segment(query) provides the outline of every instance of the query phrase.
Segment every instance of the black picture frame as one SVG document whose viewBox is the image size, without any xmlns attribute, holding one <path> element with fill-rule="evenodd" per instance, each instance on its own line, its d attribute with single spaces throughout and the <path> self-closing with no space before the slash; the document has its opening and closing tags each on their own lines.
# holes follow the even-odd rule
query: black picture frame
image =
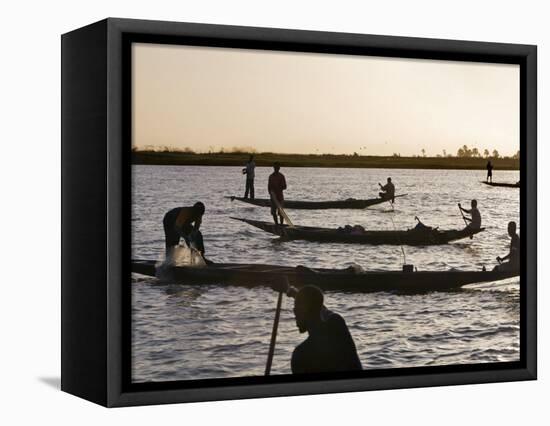
<svg viewBox="0 0 550 426">
<path fill-rule="evenodd" d="M 63 35 L 62 46 L 62 390 L 107 407 L 293 395 L 525 380 L 536 380 L 537 208 L 536 138 L 537 126 L 537 46 L 527 45 L 383 36 L 109 18 Z M 359 374 L 326 374 L 297 379 L 291 375 L 263 377 L 132 384 L 129 379 L 130 347 L 130 91 L 130 46 L 132 42 L 194 45 L 376 56 L 520 64 L 520 182 L 520 212 L 522 229 L 520 297 L 520 362 L 363 371 Z"/>
</svg>

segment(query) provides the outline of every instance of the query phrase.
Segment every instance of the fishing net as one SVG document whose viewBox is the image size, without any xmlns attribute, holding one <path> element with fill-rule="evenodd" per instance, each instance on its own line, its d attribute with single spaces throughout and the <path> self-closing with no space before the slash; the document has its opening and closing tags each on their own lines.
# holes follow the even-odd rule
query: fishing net
<svg viewBox="0 0 550 426">
<path fill-rule="evenodd" d="M 193 247 L 188 246 L 184 241 L 170 251 L 169 257 L 164 261 L 172 266 L 205 266 L 206 264 L 203 257 L 197 249 Z"/>
</svg>

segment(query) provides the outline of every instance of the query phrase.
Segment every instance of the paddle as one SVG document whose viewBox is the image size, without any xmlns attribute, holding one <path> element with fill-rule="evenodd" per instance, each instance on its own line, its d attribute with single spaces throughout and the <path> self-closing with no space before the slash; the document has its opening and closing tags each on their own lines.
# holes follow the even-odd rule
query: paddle
<svg viewBox="0 0 550 426">
<path fill-rule="evenodd" d="M 290 227 L 294 227 L 293 223 L 292 222 L 281 205 L 274 192 L 272 190 L 270 193 L 271 197 L 271 201 L 274 202 L 276 207 L 287 223 Z"/>
<path fill-rule="evenodd" d="M 277 302 L 276 310 L 272 332 L 269 351 L 265 371 L 266 376 L 270 375 L 271 368 L 274 354 L 277 333 L 280 316 L 282 301 L 283 291 L 280 289 Z M 288 280 L 286 276 L 283 278 L 286 284 L 288 289 Z"/>
</svg>

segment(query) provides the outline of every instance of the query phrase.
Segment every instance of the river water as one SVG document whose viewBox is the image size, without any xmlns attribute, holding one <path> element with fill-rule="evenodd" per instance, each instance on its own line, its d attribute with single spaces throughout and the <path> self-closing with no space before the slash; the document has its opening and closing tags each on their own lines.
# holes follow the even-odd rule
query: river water
<svg viewBox="0 0 550 426">
<path fill-rule="evenodd" d="M 477 199 L 485 231 L 473 237 L 443 246 L 421 247 L 404 247 L 407 263 L 413 263 L 420 270 L 446 270 L 452 268 L 468 270 L 492 269 L 496 256 L 507 254 L 509 242 L 506 231 L 507 221 L 514 220 L 519 224 L 519 189 L 489 187 L 479 182 L 486 176 L 482 171 L 387 169 L 283 168 L 288 187 L 284 198 L 299 200 L 324 200 L 377 197 L 378 185 L 391 176 L 398 194 L 409 194 L 396 200 L 395 209 L 385 204 L 362 210 L 287 210 L 293 224 L 332 227 L 359 224 L 371 230 L 407 229 L 415 225 L 415 215 L 428 225 L 443 229 L 462 228 L 464 223 L 457 207 L 458 201 L 468 208 L 470 199 Z M 193 286 L 159 281 L 133 273 L 132 280 L 132 380 L 138 382 L 257 376 L 263 375 L 278 294 L 267 288 L 248 289 L 221 285 Z M 355 341 L 363 367 L 367 369 L 477 363 L 519 360 L 519 281 L 518 277 L 498 282 L 471 285 L 460 291 L 407 295 L 384 292 L 365 294 L 325 293 L 325 306 L 343 316 Z M 395 270 L 401 267 L 403 256 L 400 246 L 377 246 L 342 244 L 324 244 L 302 241 L 280 243 L 274 236 L 229 218 L 233 216 L 271 221 L 270 210 L 223 198 L 230 195 L 244 195 L 244 180 L 239 167 L 179 166 L 140 166 L 132 167 L 132 258 L 163 260 L 164 252 L 162 217 L 170 208 L 190 205 L 200 200 L 207 206 L 201 229 L 204 236 L 207 257 L 216 262 L 261 263 L 341 268 L 355 264 L 371 270 Z M 284 297 L 272 374 L 289 374 L 292 349 L 306 337 L 297 331 L 292 311 L 293 300 Z M 256 168 L 256 197 L 267 198 L 267 179 L 271 168 Z M 520 178 L 517 171 L 495 171 L 494 181 L 515 182 Z"/>
</svg>

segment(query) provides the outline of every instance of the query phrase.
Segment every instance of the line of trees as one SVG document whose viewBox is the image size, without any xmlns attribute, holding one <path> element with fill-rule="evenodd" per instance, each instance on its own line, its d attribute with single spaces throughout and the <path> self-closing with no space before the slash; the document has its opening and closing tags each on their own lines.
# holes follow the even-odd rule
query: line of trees
<svg viewBox="0 0 550 426">
<path fill-rule="evenodd" d="M 192 149 L 188 147 L 159 146 L 154 145 L 147 145 L 140 147 L 132 146 L 132 152 L 146 152 L 169 153 L 174 153 L 197 154 L 197 152 Z M 222 154 L 226 153 L 233 154 L 254 154 L 258 152 L 252 147 L 235 147 L 224 149 L 223 147 L 217 150 L 211 145 L 207 153 L 210 154 Z"/>
<path fill-rule="evenodd" d="M 457 157 L 468 158 L 494 158 L 496 159 L 501 158 L 501 155 L 496 148 L 490 152 L 489 149 L 484 149 L 482 153 L 478 148 L 474 147 L 470 148 L 466 145 L 464 145 L 457 150 Z M 519 159 L 520 151 L 518 150 L 511 158 L 515 159 Z"/>
<path fill-rule="evenodd" d="M 476 147 L 471 148 L 466 145 L 464 145 L 458 149 L 455 157 L 444 149 L 443 148 L 442 155 L 437 153 L 436 157 L 441 157 L 450 158 L 454 157 L 463 158 L 484 158 L 488 159 L 491 158 L 495 159 L 502 158 L 506 158 L 519 159 L 520 153 L 519 149 L 512 157 L 503 156 L 495 149 L 491 151 L 488 149 L 484 149 L 482 153 L 482 151 Z M 421 148 L 422 157 L 426 157 L 426 150 Z"/>
<path fill-rule="evenodd" d="M 442 153 L 434 156 L 438 158 L 478 158 L 493 159 L 506 158 L 519 159 L 520 155 L 519 149 L 513 156 L 503 156 L 495 149 L 491 151 L 484 149 L 483 152 L 476 147 L 471 148 L 466 145 L 458 148 L 456 155 L 449 153 L 443 148 Z M 198 153 L 189 147 L 180 147 L 147 145 L 145 146 L 132 148 L 132 152 L 147 152 L 196 154 Z M 217 150 L 212 145 L 207 152 L 209 154 L 258 154 L 255 148 L 243 146 L 244 147 L 221 148 Z M 318 153 L 309 155 L 336 156 L 345 155 L 347 154 L 320 154 Z M 422 147 L 421 154 L 415 157 L 427 157 L 427 151 Z M 401 157 L 401 153 L 393 153 L 392 157 L 396 158 Z M 354 152 L 351 156 L 358 157 L 363 155 Z"/>
</svg>

